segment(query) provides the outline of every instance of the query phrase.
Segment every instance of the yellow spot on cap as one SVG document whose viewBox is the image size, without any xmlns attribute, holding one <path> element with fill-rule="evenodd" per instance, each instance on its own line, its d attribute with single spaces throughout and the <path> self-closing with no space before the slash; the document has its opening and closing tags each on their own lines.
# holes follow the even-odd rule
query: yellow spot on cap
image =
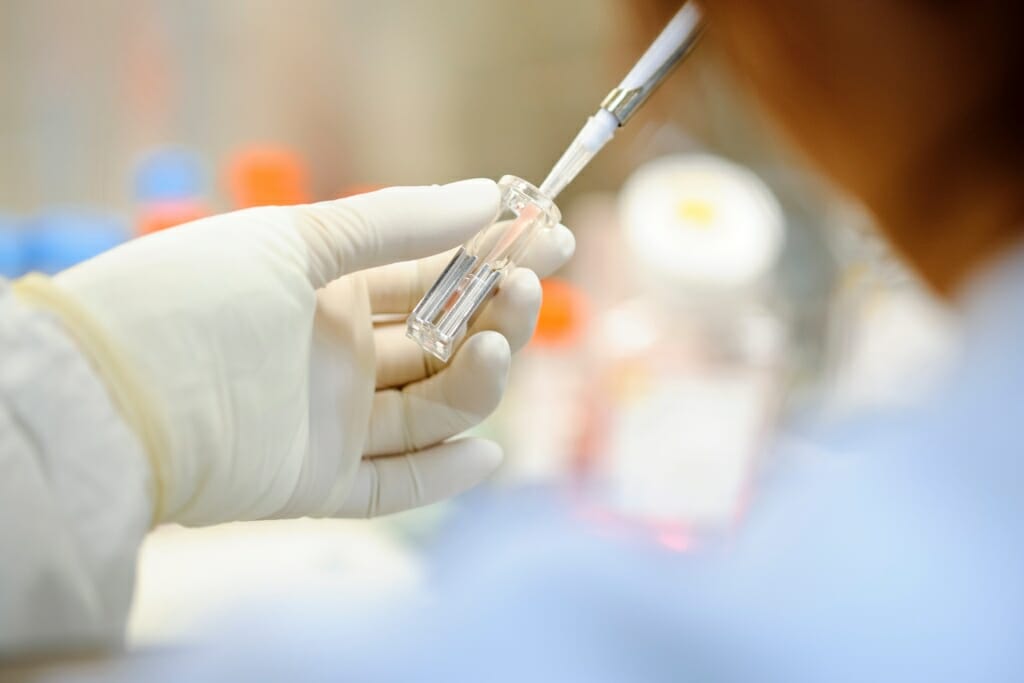
<svg viewBox="0 0 1024 683">
<path fill-rule="evenodd" d="M 715 217 L 715 208 L 708 202 L 697 199 L 687 199 L 680 202 L 677 207 L 677 214 L 679 218 L 698 227 L 706 228 L 711 226 Z"/>
</svg>

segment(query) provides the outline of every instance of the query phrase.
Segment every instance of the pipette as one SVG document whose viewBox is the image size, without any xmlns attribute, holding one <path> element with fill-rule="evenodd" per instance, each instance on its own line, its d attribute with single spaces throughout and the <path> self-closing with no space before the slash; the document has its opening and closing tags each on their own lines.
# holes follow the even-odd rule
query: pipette
<svg viewBox="0 0 1024 683">
<path fill-rule="evenodd" d="M 553 200 L 578 174 L 632 116 L 694 45 L 702 29 L 702 14 L 692 0 L 682 7 L 622 81 L 607 95 L 594 115 L 590 117 L 539 188 L 516 176 L 505 176 L 498 182 L 502 193 L 499 213 L 495 220 L 461 248 L 409 316 L 406 333 L 425 350 L 443 361 L 449 360 L 459 339 L 466 333 L 469 322 L 482 304 L 497 288 L 504 274 L 513 267 L 537 232 L 552 228 L 560 222 L 561 215 Z"/>
<path fill-rule="evenodd" d="M 696 4 L 688 2 L 676 14 L 622 81 L 604 98 L 595 114 L 591 116 L 550 172 L 539 188 L 544 195 L 553 199 L 566 187 L 614 135 L 618 128 L 624 126 L 646 100 L 688 53 L 695 43 L 703 26 L 702 15 Z"/>
</svg>

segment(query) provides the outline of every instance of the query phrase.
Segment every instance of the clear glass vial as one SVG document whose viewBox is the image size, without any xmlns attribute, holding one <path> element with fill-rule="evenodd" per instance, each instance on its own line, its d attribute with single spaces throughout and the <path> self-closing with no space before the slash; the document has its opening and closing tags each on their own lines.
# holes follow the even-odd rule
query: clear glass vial
<svg viewBox="0 0 1024 683">
<path fill-rule="evenodd" d="M 539 232 L 553 228 L 561 221 L 560 211 L 552 201 L 529 182 L 507 174 L 498 183 L 501 193 L 500 210 L 495 220 L 461 247 L 441 275 L 413 310 L 407 322 L 407 336 L 414 340 L 425 350 L 443 361 L 449 360 L 458 342 L 465 333 L 472 319 L 485 300 L 495 292 L 505 274 L 515 266 L 532 240 Z"/>
</svg>

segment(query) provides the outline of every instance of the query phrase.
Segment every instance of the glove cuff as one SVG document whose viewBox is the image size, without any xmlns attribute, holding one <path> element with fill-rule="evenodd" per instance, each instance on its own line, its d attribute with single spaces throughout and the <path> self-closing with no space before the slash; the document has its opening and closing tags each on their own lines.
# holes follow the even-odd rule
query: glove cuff
<svg viewBox="0 0 1024 683">
<path fill-rule="evenodd" d="M 12 283 L 12 292 L 26 304 L 49 311 L 57 317 L 105 384 L 123 418 L 140 440 L 149 459 L 152 472 L 153 525 L 163 519 L 165 478 L 161 465 L 166 459 L 169 446 L 166 424 L 159 411 L 155 409 L 156 404 L 126 360 L 127 356 L 88 311 L 76 301 L 74 297 L 54 284 L 49 277 L 34 272 Z"/>
</svg>

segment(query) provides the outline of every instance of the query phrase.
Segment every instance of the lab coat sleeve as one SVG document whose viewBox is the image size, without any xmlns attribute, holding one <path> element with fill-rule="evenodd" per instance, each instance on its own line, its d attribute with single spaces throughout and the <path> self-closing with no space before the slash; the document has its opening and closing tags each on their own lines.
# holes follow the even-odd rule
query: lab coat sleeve
<svg viewBox="0 0 1024 683">
<path fill-rule="evenodd" d="M 104 386 L 61 325 L 46 312 L 28 307 L 13 296 L 8 284 L 0 278 L 0 658 L 68 650 L 81 651 L 117 647 L 122 641 L 133 589 L 137 551 L 150 524 L 149 468 L 142 446 L 120 416 Z"/>
<path fill-rule="evenodd" d="M 1020 403 L 996 400 L 981 409 L 960 406 L 922 419 L 921 426 L 865 427 L 866 437 L 832 438 L 828 450 L 777 454 L 778 471 L 767 479 L 746 523 L 728 537 L 680 555 L 659 546 L 657 537 L 600 517 L 591 521 L 559 504 L 517 499 L 474 506 L 441 545 L 429 602 L 420 608 L 391 604 L 374 610 L 392 620 L 382 625 L 360 617 L 342 631 L 328 617 L 315 627 L 308 618 L 284 625 L 263 651 L 270 661 L 306 662 L 310 670 L 345 671 L 350 680 L 556 681 L 912 681 L 1017 680 L 1024 664 L 1021 648 L 1024 558 L 1018 538 L 1021 519 L 1019 421 L 985 418 L 981 414 L 1018 409 Z M 210 676 L 210 680 L 241 678 L 250 670 L 272 670 L 268 660 L 252 661 L 252 640 L 244 639 L 246 658 L 236 655 L 234 675 Z M 954 440 L 974 423 L 987 427 L 969 434 L 977 450 L 967 459 Z M 208 665 L 219 673 L 227 666 L 220 650 Z M 297 643 L 292 633 L 316 634 Z"/>
</svg>

